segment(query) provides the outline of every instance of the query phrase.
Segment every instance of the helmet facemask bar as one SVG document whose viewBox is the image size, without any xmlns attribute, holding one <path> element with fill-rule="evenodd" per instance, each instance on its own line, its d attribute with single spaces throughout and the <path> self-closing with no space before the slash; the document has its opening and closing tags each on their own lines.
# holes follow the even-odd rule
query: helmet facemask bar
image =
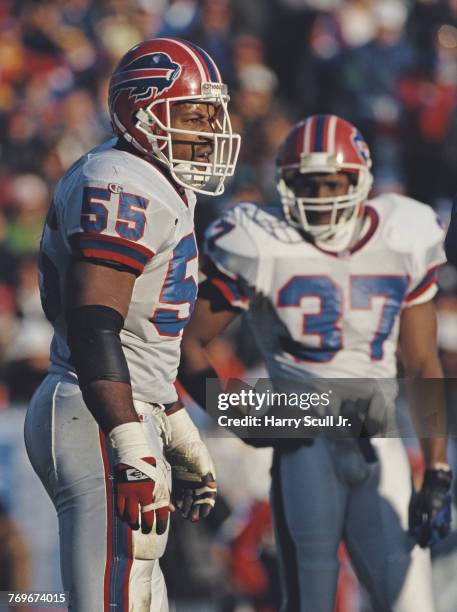
<svg viewBox="0 0 457 612">
<path fill-rule="evenodd" d="M 227 109 L 228 95 L 221 93 L 217 95 L 200 95 L 170 98 L 158 101 L 137 112 L 138 122 L 135 126 L 144 133 L 152 144 L 152 155 L 166 165 L 175 181 L 180 185 L 196 192 L 208 195 L 221 195 L 224 191 L 224 180 L 234 174 L 240 147 L 240 136 L 233 133 L 230 119 Z M 189 102 L 211 104 L 216 108 L 216 113 L 213 132 L 207 132 L 175 128 L 171 127 L 171 105 L 180 102 Z M 175 157 L 173 153 L 173 139 L 182 135 L 191 136 L 196 139 L 187 143 L 190 147 L 207 144 L 211 145 L 212 149 L 207 162 L 182 159 Z M 159 104 L 164 106 L 164 122 L 156 113 L 154 107 Z M 220 92 L 220 84 L 213 84 L 218 87 Z"/>
</svg>

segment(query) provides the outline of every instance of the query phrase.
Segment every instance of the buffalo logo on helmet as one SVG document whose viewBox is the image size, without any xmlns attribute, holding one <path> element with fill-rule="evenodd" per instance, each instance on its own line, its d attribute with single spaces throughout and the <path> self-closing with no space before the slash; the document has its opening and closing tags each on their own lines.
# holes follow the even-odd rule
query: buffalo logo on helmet
<svg viewBox="0 0 457 612">
<path fill-rule="evenodd" d="M 133 99 L 135 103 L 141 101 L 146 101 L 154 96 L 170 89 L 181 72 L 181 65 L 171 60 L 170 56 L 163 52 L 156 52 L 143 55 L 134 59 L 119 70 L 113 75 L 111 87 L 114 99 L 121 91 L 126 90 L 131 91 L 129 97 Z"/>
<path fill-rule="evenodd" d="M 356 150 L 361 158 L 365 162 L 369 162 L 371 157 L 369 148 L 362 135 L 357 129 L 354 129 L 352 136 L 352 141 Z"/>
</svg>

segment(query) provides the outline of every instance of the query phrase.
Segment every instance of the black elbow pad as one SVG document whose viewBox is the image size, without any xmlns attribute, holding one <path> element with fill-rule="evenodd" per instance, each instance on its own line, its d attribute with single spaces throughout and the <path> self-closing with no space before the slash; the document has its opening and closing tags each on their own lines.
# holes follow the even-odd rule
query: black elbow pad
<svg viewBox="0 0 457 612">
<path fill-rule="evenodd" d="M 85 386 L 96 380 L 107 380 L 130 383 L 130 376 L 126 359 L 123 351 L 119 334 L 123 327 L 124 320 L 120 313 L 110 307 L 95 305 L 87 305 L 70 310 L 66 312 L 67 328 L 67 342 L 71 352 L 71 361 L 75 368 L 81 386 Z"/>
</svg>

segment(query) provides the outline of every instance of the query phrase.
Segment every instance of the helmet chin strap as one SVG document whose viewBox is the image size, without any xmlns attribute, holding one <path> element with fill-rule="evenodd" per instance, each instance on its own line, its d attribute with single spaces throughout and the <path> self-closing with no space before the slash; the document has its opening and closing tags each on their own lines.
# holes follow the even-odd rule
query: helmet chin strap
<svg viewBox="0 0 457 612">
<path fill-rule="evenodd" d="M 203 186 L 210 180 L 211 176 L 209 173 L 205 173 L 203 170 L 194 168 L 191 161 L 187 162 L 182 162 L 173 166 L 173 172 L 177 174 L 181 179 L 190 185 L 195 186 Z"/>
</svg>

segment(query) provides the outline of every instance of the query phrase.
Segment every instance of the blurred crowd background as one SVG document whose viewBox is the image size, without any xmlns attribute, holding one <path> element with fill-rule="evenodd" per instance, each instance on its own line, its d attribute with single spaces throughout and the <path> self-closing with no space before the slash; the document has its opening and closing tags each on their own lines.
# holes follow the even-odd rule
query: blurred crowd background
<svg viewBox="0 0 457 612">
<path fill-rule="evenodd" d="M 374 158 L 375 192 L 398 191 L 432 205 L 446 224 L 457 187 L 457 0 L 65 0 L 0 0 L 0 408 L 7 411 L 27 402 L 46 371 L 51 331 L 41 312 L 37 283 L 37 255 L 41 229 L 55 183 L 73 161 L 111 134 L 106 102 L 109 76 L 120 55 L 139 41 L 158 36 L 180 36 L 200 45 L 213 56 L 230 88 L 233 125 L 243 138 L 239 167 L 225 195 L 217 201 L 202 198 L 197 209 L 198 235 L 221 210 L 237 201 L 248 199 L 271 204 L 279 201 L 273 176 L 276 149 L 294 122 L 312 113 L 333 112 L 355 123 L 368 141 Z M 185 587 L 174 595 L 190 600 L 211 596 L 223 601 L 218 609 L 231 610 L 246 599 L 253 610 L 275 611 L 277 599 L 277 579 L 271 580 L 273 551 L 269 510 L 266 504 L 269 454 L 252 456 L 240 442 L 230 441 L 228 449 L 217 444 L 214 452 L 243 455 L 247 470 L 251 464 L 258 465 L 263 477 L 253 478 L 244 491 L 234 496 L 227 473 L 226 500 L 212 523 L 185 537 L 193 539 L 193 551 L 204 550 L 209 562 L 198 565 L 179 548 L 179 538 L 173 539 L 170 549 L 183 558 L 179 572 L 185 567 L 199 575 L 172 582 Z M 457 376 L 457 273 L 449 267 L 441 275 L 442 292 L 438 300 L 440 319 L 439 339 L 447 375 Z M 218 344 L 215 356 L 237 373 L 257 366 L 257 355 L 243 327 Z M 353 603 L 346 605 L 340 597 L 340 610 L 355 610 Z M 195 609 L 204 612 L 201 598 Z"/>
</svg>

